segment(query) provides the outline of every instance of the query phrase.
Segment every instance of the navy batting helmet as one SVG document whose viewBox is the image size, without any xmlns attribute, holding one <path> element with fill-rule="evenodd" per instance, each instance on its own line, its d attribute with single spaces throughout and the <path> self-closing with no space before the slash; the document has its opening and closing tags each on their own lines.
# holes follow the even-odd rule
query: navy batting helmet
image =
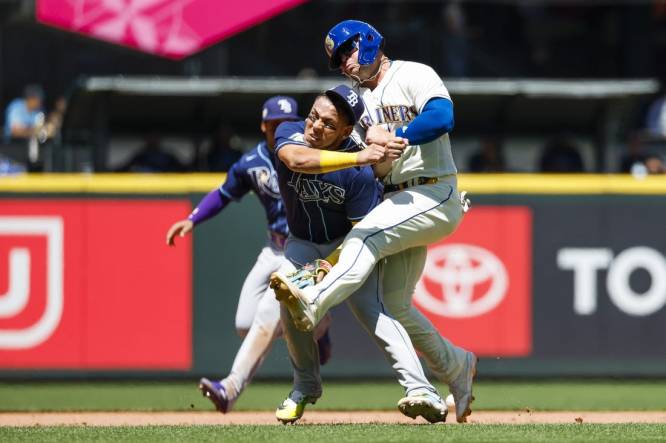
<svg viewBox="0 0 666 443">
<path fill-rule="evenodd" d="M 368 23 L 356 20 L 345 20 L 335 25 L 327 34 L 325 41 L 325 49 L 329 59 L 329 67 L 332 69 L 337 69 L 341 62 L 340 57 L 341 47 L 348 45 L 356 45 L 359 51 L 358 61 L 362 65 L 372 64 L 375 60 L 379 50 L 383 48 L 384 40 L 383 36 L 372 26 Z"/>
</svg>

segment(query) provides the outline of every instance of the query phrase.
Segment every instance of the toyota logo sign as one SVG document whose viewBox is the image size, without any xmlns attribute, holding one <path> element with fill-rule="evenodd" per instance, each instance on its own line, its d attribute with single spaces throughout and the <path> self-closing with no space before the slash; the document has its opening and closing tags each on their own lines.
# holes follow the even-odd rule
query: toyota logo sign
<svg viewBox="0 0 666 443">
<path fill-rule="evenodd" d="M 504 265 L 496 255 L 484 248 L 467 244 L 443 244 L 429 250 L 422 279 L 418 282 L 415 292 L 415 301 L 424 309 L 441 316 L 459 318 L 479 316 L 490 311 L 499 305 L 506 295 L 509 281 L 507 271 Z"/>
</svg>

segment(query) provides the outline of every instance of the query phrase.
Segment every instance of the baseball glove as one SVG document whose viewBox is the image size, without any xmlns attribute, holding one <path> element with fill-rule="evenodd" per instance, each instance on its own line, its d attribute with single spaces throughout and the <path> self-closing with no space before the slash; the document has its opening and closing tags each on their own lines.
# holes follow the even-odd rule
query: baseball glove
<svg viewBox="0 0 666 443">
<path fill-rule="evenodd" d="M 306 287 L 314 285 L 323 279 L 325 275 L 329 272 L 332 266 L 329 262 L 323 259 L 317 259 L 308 263 L 299 269 L 287 275 L 287 278 L 299 288 L 302 289 Z"/>
</svg>

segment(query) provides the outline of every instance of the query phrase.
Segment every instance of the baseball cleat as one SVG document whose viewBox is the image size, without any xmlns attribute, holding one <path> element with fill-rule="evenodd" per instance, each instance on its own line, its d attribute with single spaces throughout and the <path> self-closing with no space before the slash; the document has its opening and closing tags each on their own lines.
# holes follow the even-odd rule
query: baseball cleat
<svg viewBox="0 0 666 443">
<path fill-rule="evenodd" d="M 463 423 L 467 421 L 467 417 L 472 414 L 471 405 L 474 399 L 472 388 L 473 382 L 477 372 L 476 368 L 478 359 L 472 352 L 468 352 L 466 356 L 465 366 L 456 379 L 449 385 L 449 389 L 454 399 L 456 414 L 456 419 L 458 423 Z"/>
<path fill-rule="evenodd" d="M 413 419 L 420 415 L 430 423 L 445 422 L 448 414 L 448 409 L 442 400 L 437 394 L 423 392 L 425 393 L 411 394 L 401 399 L 398 403 L 398 407 L 401 413 Z"/>
<path fill-rule="evenodd" d="M 312 397 L 305 396 L 297 391 L 292 391 L 289 395 L 276 410 L 276 419 L 284 424 L 294 423 L 302 417 L 307 403 L 314 404 L 317 399 Z"/>
<path fill-rule="evenodd" d="M 199 389 L 204 397 L 208 398 L 215 406 L 216 410 L 222 413 L 226 413 L 230 411 L 234 402 L 228 398 L 225 388 L 220 382 L 210 380 L 206 378 L 201 378 L 199 384 Z"/>
<path fill-rule="evenodd" d="M 270 286 L 274 291 L 276 295 L 276 299 L 282 303 L 288 310 L 297 329 L 303 332 L 311 332 L 315 326 L 315 315 L 310 306 L 303 292 L 291 282 L 289 278 L 277 272 L 271 273 Z"/>
</svg>

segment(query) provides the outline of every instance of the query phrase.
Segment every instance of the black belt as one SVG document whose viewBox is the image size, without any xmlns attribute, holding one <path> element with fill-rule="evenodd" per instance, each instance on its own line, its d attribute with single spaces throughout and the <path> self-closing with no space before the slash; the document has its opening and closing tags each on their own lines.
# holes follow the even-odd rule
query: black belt
<svg viewBox="0 0 666 443">
<path fill-rule="evenodd" d="M 440 180 L 435 177 L 417 177 L 401 183 L 395 184 L 388 184 L 384 185 L 384 192 L 387 193 L 395 192 L 403 190 L 409 187 L 422 185 L 427 184 L 432 184 L 436 183 Z"/>
</svg>

